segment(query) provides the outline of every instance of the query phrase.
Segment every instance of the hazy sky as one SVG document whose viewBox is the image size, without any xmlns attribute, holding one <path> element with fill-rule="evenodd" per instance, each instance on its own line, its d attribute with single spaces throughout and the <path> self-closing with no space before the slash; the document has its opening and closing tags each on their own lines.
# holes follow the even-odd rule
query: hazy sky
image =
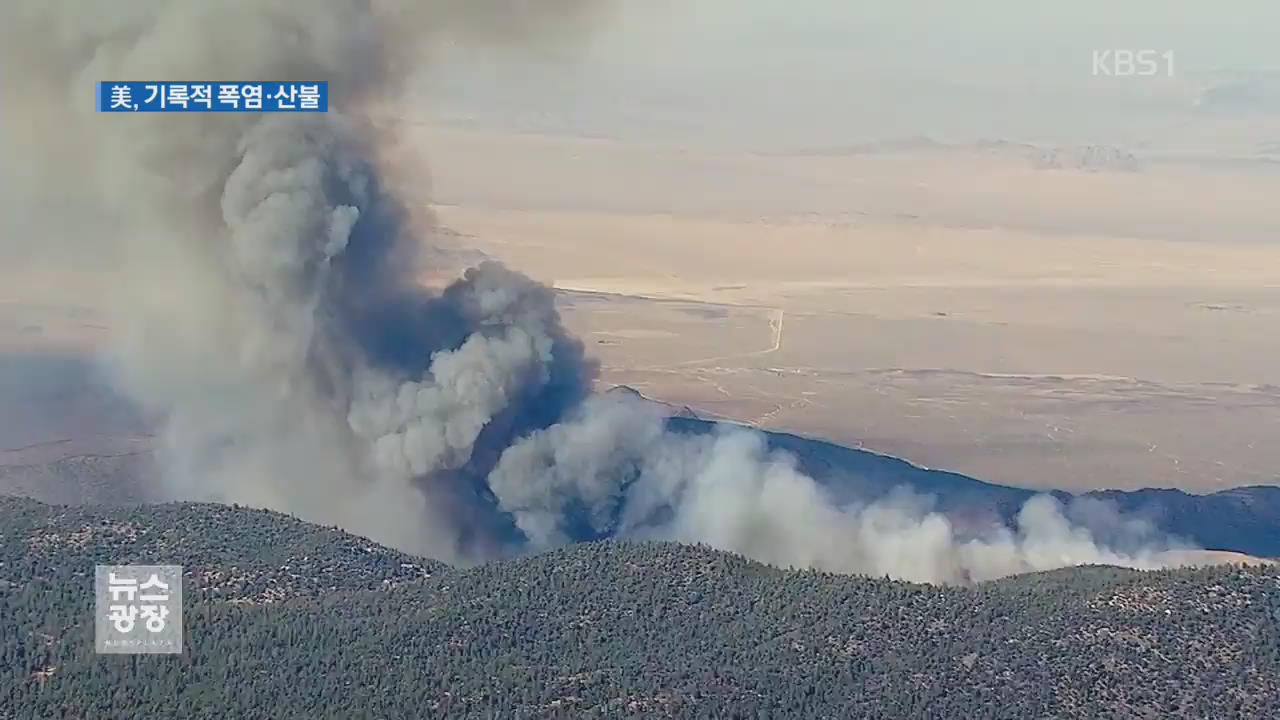
<svg viewBox="0 0 1280 720">
<path fill-rule="evenodd" d="M 925 134 L 945 139 L 997 138 L 1124 143 L 1147 139 L 1150 135 L 1178 137 L 1179 128 L 1204 114 L 1194 103 L 1209 88 L 1246 82 L 1248 98 L 1273 114 L 1280 106 L 1280 5 L 1276 0 L 1091 0 L 1075 1 L 1005 0 L 889 2 L 878 0 L 615 0 L 587 46 L 545 53 L 541 58 L 494 56 L 487 50 L 456 52 L 424 78 L 422 97 L 431 99 L 431 113 L 446 118 L 532 130 L 651 139 L 737 143 L 753 147 L 828 145 Z M 1147 49 L 1174 54 L 1174 77 L 1169 78 L 1162 58 L 1161 77 L 1096 77 L 1093 72 L 1094 50 Z"/>
</svg>

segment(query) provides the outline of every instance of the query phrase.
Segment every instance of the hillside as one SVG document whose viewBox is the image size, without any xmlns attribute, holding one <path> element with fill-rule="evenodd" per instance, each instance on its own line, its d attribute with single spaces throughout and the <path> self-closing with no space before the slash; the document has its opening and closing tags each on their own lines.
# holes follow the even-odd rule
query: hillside
<svg viewBox="0 0 1280 720">
<path fill-rule="evenodd" d="M 1268 717 L 1280 712 L 1280 569 L 1223 568 L 1144 573 L 1107 568 L 1079 568 L 961 588 L 922 586 L 885 580 L 773 569 L 704 548 L 666 544 L 598 543 L 471 569 L 448 569 L 274 513 L 205 505 L 70 509 L 5 498 L 0 503 L 0 639 L 3 643 L 0 718 L 186 717 L 290 718 L 511 717 L 882 717 Z M 91 563 L 107 561 L 179 562 L 186 566 L 186 653 L 178 657 L 98 657 L 91 650 Z"/>
<path fill-rule="evenodd" d="M 85 360 L 52 355 L 20 361 L 0 355 L 0 471 L 0 494 L 19 495 L 54 504 L 127 504 L 154 500 L 159 486 L 152 462 L 150 430 L 123 399 L 111 392 Z M 1009 525 L 1020 508 L 1036 491 L 986 482 L 962 474 L 921 467 L 895 457 L 787 433 L 763 431 L 771 447 L 794 454 L 802 470 L 827 486 L 837 500 L 873 501 L 902 486 L 934 499 L 936 508 L 949 515 L 958 528 L 980 528 L 996 521 Z M 1235 488 L 1204 496 L 1168 489 L 1093 492 L 1084 495 L 1112 501 L 1120 509 L 1149 519 L 1165 532 L 1205 548 L 1265 557 L 1280 557 L 1280 486 Z M 669 406 L 669 426 L 677 432 L 710 433 L 715 425 L 688 410 Z M 621 385 L 609 391 L 644 396 Z M 1072 497 L 1058 492 L 1060 500 Z"/>
<path fill-rule="evenodd" d="M 933 499 L 935 508 L 947 514 L 959 528 L 981 528 L 995 522 L 1011 525 L 1019 509 L 1036 491 L 990 483 L 954 472 L 920 467 L 903 459 L 792 434 L 762 431 L 772 448 L 794 454 L 802 471 L 823 483 L 837 500 L 871 502 L 903 486 Z M 0 494 L 19 495 L 48 503 L 135 503 L 150 500 L 156 491 L 155 471 L 146 442 L 116 440 L 113 444 L 99 439 L 56 443 L 0 454 Z M 1206 549 L 1232 551 L 1260 557 L 1280 557 L 1280 486 L 1259 486 L 1233 489 L 1201 496 L 1174 489 L 1090 492 L 1080 497 L 1104 499 L 1128 514 L 1148 519 L 1164 532 Z M 669 426 L 679 433 L 711 433 L 715 424 L 673 407 Z M 1074 496 L 1057 491 L 1052 494 L 1065 501 Z M 617 388 L 613 392 L 634 392 L 628 388 Z"/>
<path fill-rule="evenodd" d="M 253 604 L 302 597 L 316 597 L 335 590 L 354 591 L 419 582 L 446 567 L 437 562 L 410 556 L 336 529 L 318 527 L 272 511 L 208 504 L 168 504 L 137 507 L 51 506 L 26 499 L 0 496 L 0 545 L 3 549 L 1 585 L 11 588 L 34 583 L 61 584 L 93 580 L 93 564 L 177 564 L 198 575 L 196 586 L 203 595 L 222 601 Z"/>
<path fill-rule="evenodd" d="M 1009 525 L 1024 502 L 1039 491 L 990 483 L 954 472 L 924 468 L 899 458 L 786 433 L 766 432 L 770 447 L 789 452 L 798 458 L 800 469 L 829 487 L 837 498 L 870 501 L 883 496 L 901 485 L 934 498 L 936 508 L 961 523 L 981 524 L 995 519 Z M 1118 509 L 1150 520 L 1163 531 L 1208 549 L 1228 550 L 1261 557 L 1280 557 L 1280 485 L 1237 488 L 1199 496 L 1176 489 L 1152 488 L 1133 491 L 1106 490 L 1076 495 L 1058 491 L 1051 494 L 1064 501 L 1074 497 L 1095 498 L 1114 503 Z M 688 417 L 672 417 L 672 427 L 683 432 L 704 433 L 713 431 L 714 422 Z M 1204 522 L 1205 517 L 1214 517 L 1214 522 Z"/>
</svg>

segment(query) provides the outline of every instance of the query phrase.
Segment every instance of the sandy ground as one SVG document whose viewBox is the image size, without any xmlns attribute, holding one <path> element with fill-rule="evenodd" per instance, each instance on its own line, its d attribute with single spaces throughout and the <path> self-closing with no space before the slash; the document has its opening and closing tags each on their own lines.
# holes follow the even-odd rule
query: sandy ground
<svg viewBox="0 0 1280 720">
<path fill-rule="evenodd" d="M 1274 566 L 1280 563 L 1273 559 L 1255 557 L 1239 553 L 1226 551 L 1190 550 L 1192 551 L 1168 551 L 1164 553 L 1165 558 L 1171 565 L 1194 566 L 1202 567 L 1212 565 L 1227 564 L 1257 566 Z"/>
<path fill-rule="evenodd" d="M 1088 150 L 990 142 L 955 147 L 919 142 L 786 153 L 754 153 L 416 124 L 406 126 L 396 174 L 416 212 L 434 212 L 459 263 L 492 256 L 558 287 L 565 320 L 602 362 L 602 385 L 624 384 L 699 413 L 832 439 L 1006 484 L 1076 490 L 1170 486 L 1198 492 L 1276 481 L 1280 458 L 1280 332 L 1280 218 L 1274 207 L 1280 165 L 1260 155 L 1223 163 L 1194 153 L 1138 154 L 1136 167 L 1077 168 L 1071 163 Z M 88 354 L 105 338 L 108 321 L 95 308 L 113 279 L 94 270 L 7 273 L 0 270 L 0 352 Z M 101 430 L 40 430 L 27 417 L 0 416 L 9 441 L 0 448 L 14 464 L 53 450 L 20 448 Z M 82 453 L 113 452 L 138 440 L 135 430 Z"/>
<path fill-rule="evenodd" d="M 1273 200 L 1280 172 L 1266 162 L 1226 164 L 1174 158 L 1141 159 L 1138 169 L 1044 169 L 1044 149 L 1020 145 L 926 146 L 793 155 L 735 154 L 581 139 L 416 126 L 410 132 L 417 151 L 432 158 L 437 217 L 464 242 L 559 287 L 566 320 L 603 362 L 603 384 L 627 383 L 663 400 L 712 415 L 830 438 L 1004 483 L 1077 490 L 1171 485 L 1198 492 L 1275 481 L 1280 463 L 1280 364 L 1280 243 Z"/>
</svg>

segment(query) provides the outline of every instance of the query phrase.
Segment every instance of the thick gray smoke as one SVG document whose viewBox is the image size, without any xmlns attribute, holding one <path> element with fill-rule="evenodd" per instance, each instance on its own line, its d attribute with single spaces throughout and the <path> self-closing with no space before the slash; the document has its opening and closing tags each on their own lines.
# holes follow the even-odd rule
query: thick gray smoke
<svg viewBox="0 0 1280 720">
<path fill-rule="evenodd" d="M 549 289 L 494 264 L 481 265 L 436 296 L 418 286 L 431 228 L 413 224 L 378 172 L 380 136 L 360 117 L 366 107 L 394 96 L 418 48 L 451 33 L 502 38 L 515 26 L 490 34 L 484 27 L 515 20 L 541 32 L 552 16 L 501 15 L 497 3 L 246 0 L 34 3 L 7 6 L 6 66 L 34 74 L 14 73 L 15 107 L 45 102 L 59 122 L 23 125 L 19 143 L 37 148 L 28 164 L 65 163 L 45 178 L 52 193 L 86 181 L 108 224 L 70 242 L 118 276 L 106 299 L 118 339 L 108 359 L 122 386 L 163 424 L 163 460 L 173 496 L 267 505 L 350 528 L 390 543 L 454 560 L 492 551 L 494 528 L 459 527 L 453 519 L 478 504 L 471 478 L 483 478 L 485 459 L 517 435 L 551 422 L 586 393 L 593 374 L 576 343 L 562 332 Z M 87 112 L 95 79 L 328 79 L 335 113 L 315 116 L 96 116 Z M 560 2 L 545 6 L 567 15 L 578 12 L 580 3 Z M 70 137 L 81 153 L 63 158 L 56 149 Z M 476 452 L 481 440 L 495 450 Z"/>
<path fill-rule="evenodd" d="M 495 263 L 481 264 L 437 294 L 420 283 L 423 254 L 435 240 L 431 226 L 406 210 L 428 204 L 424 195 L 392 192 L 384 171 L 389 140 L 364 120 L 369 106 L 392 101 L 420 51 L 445 34 L 499 44 L 576 27 L 589 8 L 585 3 L 316 1 L 180 0 L 120 3 L 32 1 L 6 7 L 5 64 L 33 75 L 7 85 L 30 106 L 30 117 L 5 131 L 25 148 L 11 181 L 99 201 L 93 231 L 52 244 L 93 259 L 114 279 L 107 299 L 117 337 L 108 359 L 120 383 L 163 427 L 162 458 L 171 496 L 269 506 L 351 529 L 391 544 L 451 561 L 475 561 L 514 551 L 610 535 L 701 541 L 774 563 L 942 582 L 984 578 L 1079 563 L 1154 566 L 1159 546 L 1142 531 L 1124 552 L 1103 549 L 1051 499 L 1035 499 L 1022 510 L 1017 527 L 960 539 L 947 520 L 908 495 L 863 506 L 839 506 L 787 456 L 769 452 L 760 435 L 736 429 L 702 437 L 671 432 L 659 407 L 622 394 L 588 395 L 595 369 L 560 325 L 551 290 Z M 97 116 L 87 112 L 95 79 L 216 80 L 329 79 L 334 113 L 316 116 L 188 115 Z"/>
<path fill-rule="evenodd" d="M 994 527 L 976 537 L 960 537 L 944 515 L 929 511 L 926 500 L 904 491 L 869 504 L 838 505 L 820 483 L 798 471 L 791 455 L 769 451 L 761 433 L 726 426 L 712 436 L 669 433 L 659 407 L 623 392 L 591 397 L 565 422 L 529 435 L 507 450 L 488 480 L 503 510 L 512 514 L 519 528 L 536 547 L 556 545 L 581 537 L 585 529 L 568 524 L 587 522 L 586 535 L 624 535 L 674 539 L 730 549 L 772 564 L 897 577 L 921 582 L 968 582 L 1080 564 L 1111 564 L 1145 568 L 1164 566 L 1171 541 L 1143 521 L 1121 517 L 1100 502 L 1079 501 L 1067 509 L 1049 495 L 1032 498 L 1020 511 L 1015 528 Z M 1099 544 L 1100 534 L 1109 535 L 1114 547 Z"/>
</svg>

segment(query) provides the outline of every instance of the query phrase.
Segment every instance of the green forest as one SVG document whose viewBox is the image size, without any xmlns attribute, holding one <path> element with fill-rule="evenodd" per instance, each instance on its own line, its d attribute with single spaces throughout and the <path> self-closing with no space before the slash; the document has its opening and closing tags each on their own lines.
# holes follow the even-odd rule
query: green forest
<svg viewBox="0 0 1280 720">
<path fill-rule="evenodd" d="M 0 497 L 0 719 L 73 718 L 829 718 L 1280 718 L 1280 569 L 1235 567 L 1146 572 L 1087 566 L 963 587 L 937 587 L 873 578 L 771 568 L 708 548 L 664 543 L 598 542 L 463 570 L 403 554 L 331 528 L 310 525 L 278 513 L 217 505 L 177 504 L 136 508 L 70 508 Z M 183 564 L 185 649 L 182 655 L 97 655 L 93 647 L 93 564 Z"/>
</svg>

